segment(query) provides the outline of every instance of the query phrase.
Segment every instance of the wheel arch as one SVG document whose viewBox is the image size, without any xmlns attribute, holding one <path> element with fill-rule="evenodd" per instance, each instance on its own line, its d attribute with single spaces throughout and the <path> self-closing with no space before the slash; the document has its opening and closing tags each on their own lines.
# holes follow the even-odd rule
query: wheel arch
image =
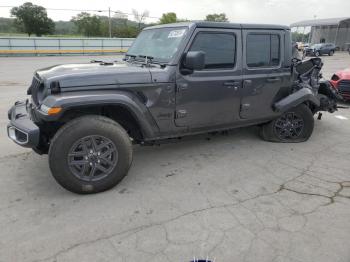
<svg viewBox="0 0 350 262">
<path fill-rule="evenodd" d="M 273 106 L 274 110 L 279 113 L 282 113 L 287 111 L 288 110 L 301 104 L 305 104 L 309 106 L 310 110 L 312 110 L 312 106 L 316 108 L 320 106 L 320 102 L 318 98 L 316 97 L 315 96 L 311 90 L 307 88 L 303 88 L 276 102 Z"/>
<path fill-rule="evenodd" d="M 52 96 L 48 97 L 49 99 L 43 101 L 44 104 L 50 107 L 62 107 L 62 112 L 55 117 L 46 119 L 47 121 L 58 122 L 62 124 L 66 123 L 75 118 L 86 115 L 102 115 L 110 118 L 116 121 L 125 129 L 126 129 L 133 138 L 138 141 L 148 140 L 149 139 L 156 136 L 159 131 L 159 129 L 151 114 L 144 104 L 138 99 L 127 93 L 114 93 L 88 94 L 84 93 L 74 94 L 62 94 L 58 97 Z"/>
</svg>

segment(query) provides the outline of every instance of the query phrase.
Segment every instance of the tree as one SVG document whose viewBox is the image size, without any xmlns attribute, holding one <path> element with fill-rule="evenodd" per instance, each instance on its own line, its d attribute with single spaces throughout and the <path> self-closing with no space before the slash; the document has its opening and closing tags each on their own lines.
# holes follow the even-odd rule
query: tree
<svg viewBox="0 0 350 262">
<path fill-rule="evenodd" d="M 304 34 L 302 33 L 296 32 L 292 32 L 292 40 L 296 42 L 307 42 L 309 39 L 309 33 Z"/>
<path fill-rule="evenodd" d="M 177 17 L 176 13 L 172 12 L 168 12 L 170 13 L 164 13 L 160 19 L 159 22 L 161 24 L 176 23 L 177 21 Z"/>
<path fill-rule="evenodd" d="M 138 28 L 141 29 L 141 25 L 149 15 L 149 11 L 147 10 L 145 10 L 141 13 L 140 14 L 137 10 L 133 9 L 132 8 L 132 12 L 136 21 L 138 22 Z"/>
<path fill-rule="evenodd" d="M 40 36 L 44 34 L 52 34 L 55 28 L 55 25 L 52 19 L 48 18 L 47 13 L 45 8 L 41 6 L 34 5 L 29 2 L 27 2 L 22 5 L 18 7 L 11 8 L 11 15 L 16 17 L 15 20 L 15 24 L 19 31 L 27 33 L 30 37 L 33 34 Z"/>
<path fill-rule="evenodd" d="M 17 28 L 14 24 L 14 19 L 12 18 L 4 18 L 0 17 L 0 32 L 3 33 L 17 33 L 19 32 Z"/>
<path fill-rule="evenodd" d="M 215 14 L 215 13 L 213 14 L 208 14 L 205 19 L 205 21 L 222 22 L 227 22 L 228 20 L 228 18 L 227 18 L 225 13 Z"/>
<path fill-rule="evenodd" d="M 95 15 L 91 16 L 90 14 L 85 12 L 81 12 L 76 16 L 72 18 L 72 20 L 77 27 L 78 28 L 78 32 L 88 37 L 95 36 L 101 36 L 102 34 L 101 18 L 100 17 Z"/>
<path fill-rule="evenodd" d="M 134 38 L 138 35 L 140 31 L 139 31 L 138 27 L 134 26 L 129 26 L 121 25 L 123 26 L 119 26 L 113 29 L 113 35 L 117 37 L 128 38 Z"/>
</svg>

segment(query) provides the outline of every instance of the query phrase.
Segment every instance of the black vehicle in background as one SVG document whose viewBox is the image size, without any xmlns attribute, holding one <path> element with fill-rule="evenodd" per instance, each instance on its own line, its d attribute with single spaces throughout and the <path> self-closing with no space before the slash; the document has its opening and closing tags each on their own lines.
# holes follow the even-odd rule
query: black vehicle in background
<svg viewBox="0 0 350 262">
<path fill-rule="evenodd" d="M 305 48 L 304 53 L 305 56 L 315 56 L 317 57 L 323 55 L 327 55 L 332 56 L 335 52 L 336 48 L 335 44 L 331 43 L 321 43 L 319 44 L 315 44 L 307 48 Z"/>
<path fill-rule="evenodd" d="M 314 124 L 314 115 L 319 111 L 333 112 L 337 109 L 335 92 L 328 81 L 320 81 L 321 59 L 315 58 L 305 61 L 292 57 L 291 29 L 284 26 L 200 22 L 159 25 L 144 29 L 127 52 L 123 61 L 110 63 L 98 61 L 82 64 L 58 65 L 36 71 L 28 91 L 29 99 L 15 103 L 8 113 L 8 136 L 19 145 L 32 148 L 36 152 L 49 155 L 50 168 L 54 177 L 64 188 L 77 193 L 94 193 L 106 190 L 114 186 L 126 176 L 132 162 L 133 149 L 132 144 L 151 145 L 190 135 L 225 130 L 244 126 L 259 125 L 263 140 L 275 142 L 304 142 L 312 135 Z"/>
</svg>

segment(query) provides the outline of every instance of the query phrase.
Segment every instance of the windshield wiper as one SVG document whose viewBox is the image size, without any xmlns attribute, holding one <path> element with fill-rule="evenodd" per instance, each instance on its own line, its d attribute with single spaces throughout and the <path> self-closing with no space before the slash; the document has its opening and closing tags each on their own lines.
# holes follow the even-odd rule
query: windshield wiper
<svg viewBox="0 0 350 262">
<path fill-rule="evenodd" d="M 144 58 L 145 59 L 145 63 L 146 65 L 150 63 L 151 63 L 154 58 L 155 57 L 144 55 L 139 55 L 136 57 Z"/>
<path fill-rule="evenodd" d="M 131 59 L 134 59 L 135 60 L 137 56 L 135 55 L 130 54 L 126 54 L 125 57 L 124 59 L 123 57 L 123 61 L 127 61 Z"/>
<path fill-rule="evenodd" d="M 145 60 L 145 65 L 154 64 L 160 65 L 161 67 L 165 67 L 166 65 L 166 63 L 163 63 L 159 61 L 155 61 L 154 58 L 155 57 L 144 55 L 139 55 L 136 57 L 144 58 Z"/>
<path fill-rule="evenodd" d="M 154 57 L 146 55 L 134 55 L 126 54 L 126 57 L 129 57 L 124 59 L 124 61 L 140 62 L 145 65 L 156 64 L 162 66 L 160 67 L 165 67 L 166 65 L 166 63 L 164 63 L 157 61 L 154 60 Z M 137 58 L 145 59 L 143 60 L 141 60 Z"/>
</svg>

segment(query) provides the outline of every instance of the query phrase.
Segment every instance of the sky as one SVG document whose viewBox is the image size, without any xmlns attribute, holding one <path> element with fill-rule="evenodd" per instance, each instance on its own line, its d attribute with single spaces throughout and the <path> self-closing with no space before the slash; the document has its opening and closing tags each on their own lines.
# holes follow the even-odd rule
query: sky
<svg viewBox="0 0 350 262">
<path fill-rule="evenodd" d="M 225 13 L 231 22 L 244 23 L 268 23 L 288 25 L 298 21 L 317 18 L 324 18 L 343 17 L 350 16 L 350 0 L 245 0 L 128 0 L 124 1 L 108 0 L 49 0 L 31 0 L 32 3 L 49 8 L 106 10 L 109 6 L 113 10 L 128 13 L 132 13 L 132 8 L 142 13 L 145 9 L 149 11 L 149 16 L 156 17 L 147 19 L 147 22 L 156 22 L 163 13 L 170 12 L 175 12 L 178 18 L 182 18 L 192 20 L 203 20 L 208 13 Z M 61 20 L 68 20 L 79 12 L 73 11 L 68 11 L 48 10 L 49 17 L 56 21 Z M 12 0 L 5 1 L 0 0 L 0 6 L 16 6 L 28 1 Z M 9 17 L 9 8 L 4 8 L 0 7 L 0 17 Z M 130 15 L 128 19 L 134 19 Z M 104 14 L 99 12 L 95 14 Z"/>
</svg>

